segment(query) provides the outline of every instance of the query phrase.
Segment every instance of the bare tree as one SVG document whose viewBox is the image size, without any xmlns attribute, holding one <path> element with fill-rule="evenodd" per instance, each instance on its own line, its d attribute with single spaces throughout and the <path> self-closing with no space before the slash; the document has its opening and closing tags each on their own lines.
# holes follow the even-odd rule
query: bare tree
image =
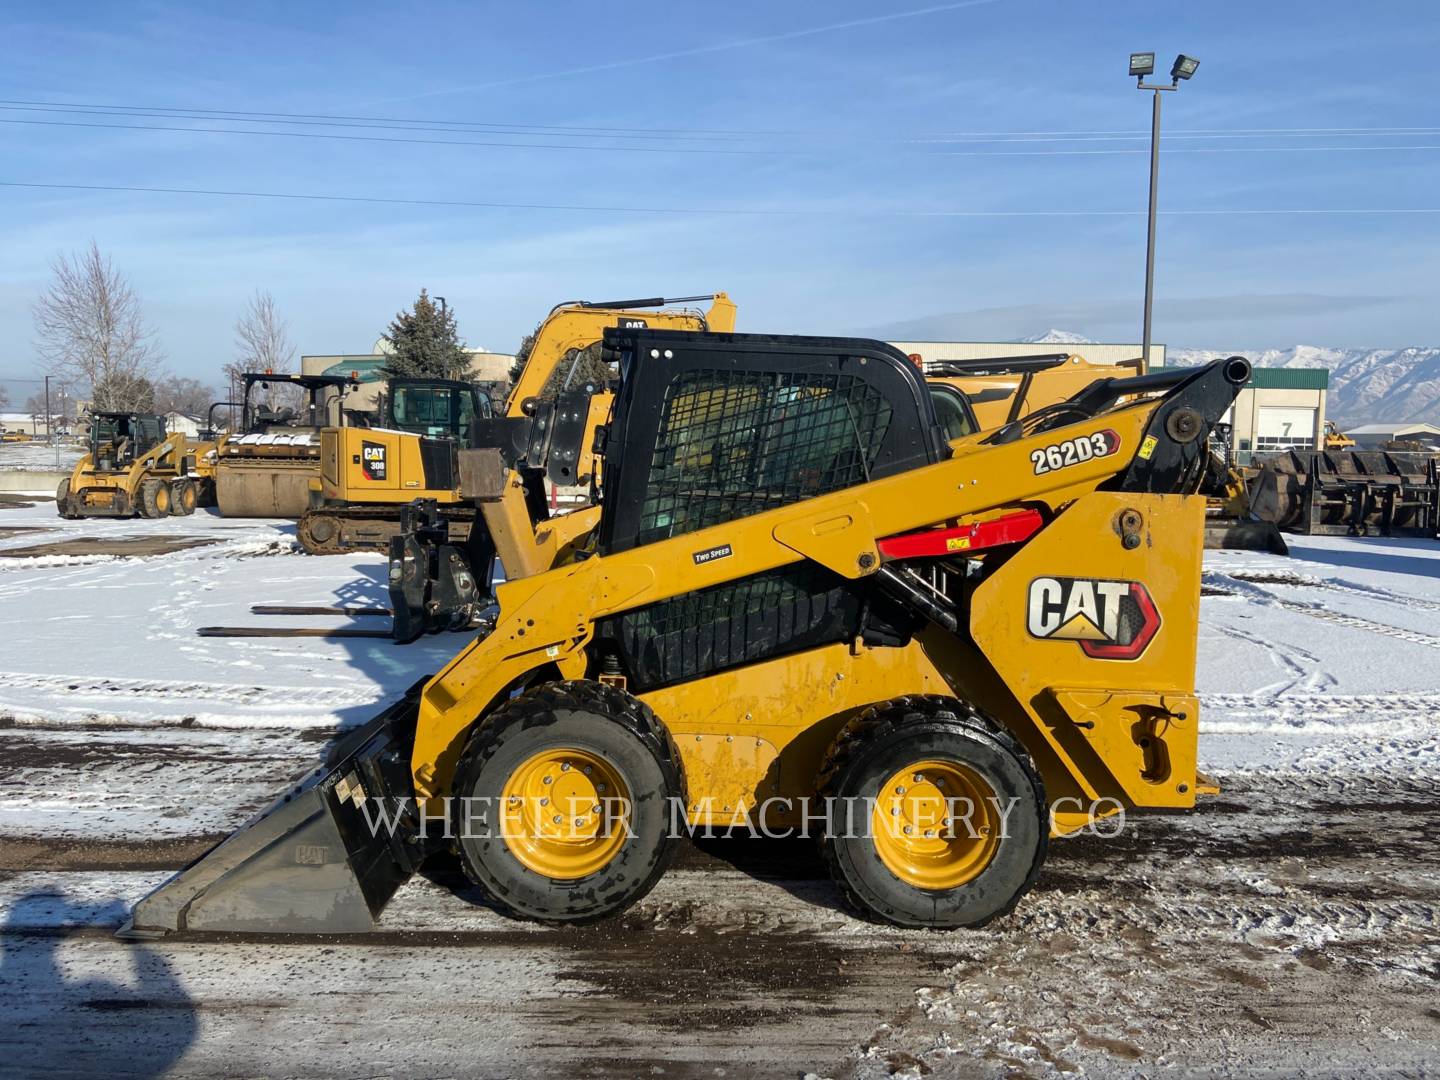
<svg viewBox="0 0 1440 1080">
<path fill-rule="evenodd" d="M 206 417 L 209 406 L 217 399 L 214 390 L 197 379 L 173 375 L 156 380 L 155 397 L 156 411 L 160 413 L 176 412 L 202 419 Z"/>
<path fill-rule="evenodd" d="M 288 325 L 277 313 L 273 297 L 263 290 L 257 290 L 235 323 L 236 359 L 222 367 L 228 389 L 232 384 L 238 394 L 242 389 L 241 376 L 247 372 L 261 372 L 288 373 L 294 370 L 295 349 L 288 336 Z"/>
<path fill-rule="evenodd" d="M 9 397 L 7 389 L 4 385 L 0 385 L 0 408 L 2 408 L 9 404 Z"/>
<path fill-rule="evenodd" d="M 93 407 L 101 409 L 125 409 L 138 407 L 128 396 L 140 390 L 141 371 L 155 366 L 160 359 L 151 330 L 144 321 L 140 302 L 127 281 L 92 240 L 88 249 L 76 255 L 58 255 L 52 263 L 53 282 L 33 306 L 37 353 L 50 369 L 65 374 L 72 383 L 90 392 Z"/>
</svg>

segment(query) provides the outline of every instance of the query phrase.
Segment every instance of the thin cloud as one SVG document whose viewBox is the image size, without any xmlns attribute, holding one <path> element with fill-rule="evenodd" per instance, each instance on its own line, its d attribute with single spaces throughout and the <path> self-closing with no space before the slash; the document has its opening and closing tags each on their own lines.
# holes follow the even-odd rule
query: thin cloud
<svg viewBox="0 0 1440 1080">
<path fill-rule="evenodd" d="M 960 0 L 955 2 L 901 12 L 896 12 L 759 37 L 712 44 L 647 56 L 548 72 L 537 73 L 482 83 L 424 92 L 403 97 L 385 99 L 386 102 L 407 101 L 531 83 L 630 67 L 796 39 L 1000 2 L 1000 0 Z"/>
</svg>

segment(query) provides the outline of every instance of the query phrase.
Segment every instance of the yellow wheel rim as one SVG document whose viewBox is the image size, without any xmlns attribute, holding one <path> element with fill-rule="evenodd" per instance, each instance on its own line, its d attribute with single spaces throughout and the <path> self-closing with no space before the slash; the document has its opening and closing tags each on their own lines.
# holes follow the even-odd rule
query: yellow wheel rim
<svg viewBox="0 0 1440 1080">
<path fill-rule="evenodd" d="M 972 768 L 954 761 L 924 759 L 894 773 L 878 790 L 872 814 L 872 839 L 881 861 L 899 880 L 917 888 L 936 891 L 955 888 L 975 879 L 989 864 L 1000 843 L 1001 820 L 995 792 L 988 782 Z"/>
<path fill-rule="evenodd" d="M 623 845 L 629 829 L 631 796 L 618 771 L 604 758 L 583 749 L 556 747 L 533 755 L 513 770 L 501 794 L 501 815 L 504 843 L 521 864 L 540 875 L 557 880 L 573 880 L 595 873 L 610 863 Z"/>
<path fill-rule="evenodd" d="M 169 511 L 171 503 L 171 494 L 169 488 L 165 486 L 160 486 L 155 493 L 155 504 L 158 511 L 165 512 Z"/>
</svg>

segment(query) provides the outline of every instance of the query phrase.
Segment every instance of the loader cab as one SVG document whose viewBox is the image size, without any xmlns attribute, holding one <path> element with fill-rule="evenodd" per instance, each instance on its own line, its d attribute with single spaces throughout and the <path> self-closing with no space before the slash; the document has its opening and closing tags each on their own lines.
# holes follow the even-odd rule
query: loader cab
<svg viewBox="0 0 1440 1080">
<path fill-rule="evenodd" d="M 166 438 L 164 418 L 160 415 L 123 412 L 100 412 L 90 414 L 89 448 L 95 468 L 100 471 L 116 471 L 127 467 Z"/>
<path fill-rule="evenodd" d="M 469 445 L 475 420 L 479 418 L 489 418 L 492 414 L 490 400 L 472 383 L 448 380 L 396 378 L 389 381 L 384 427 L 432 438 L 450 438 L 462 445 Z"/>
<path fill-rule="evenodd" d="M 727 532 L 696 541 L 695 565 L 726 558 L 746 539 L 745 517 L 940 461 L 951 453 L 928 386 L 908 357 L 886 344 L 867 340 L 608 329 L 605 344 L 621 357 L 621 385 L 605 444 L 599 550 L 611 554 L 724 524 Z M 802 563 L 666 600 L 607 620 L 601 634 L 633 688 L 641 692 L 760 659 L 858 637 L 879 642 L 901 643 L 912 630 L 904 613 L 889 608 L 866 583 L 849 581 L 813 563 Z"/>
</svg>

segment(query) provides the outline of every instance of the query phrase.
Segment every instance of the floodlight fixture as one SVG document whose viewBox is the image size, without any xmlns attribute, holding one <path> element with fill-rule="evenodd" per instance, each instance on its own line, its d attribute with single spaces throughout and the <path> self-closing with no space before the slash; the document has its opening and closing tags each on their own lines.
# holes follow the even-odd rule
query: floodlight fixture
<svg viewBox="0 0 1440 1080">
<path fill-rule="evenodd" d="M 1155 53 L 1150 52 L 1146 53 L 1131 53 L 1129 57 L 1129 75 L 1133 77 L 1142 78 L 1147 75 L 1153 74 L 1155 66 Z"/>
<path fill-rule="evenodd" d="M 1187 80 L 1194 75 L 1199 65 L 1198 59 L 1181 53 L 1176 59 L 1171 70 L 1172 81 Z"/>
</svg>

